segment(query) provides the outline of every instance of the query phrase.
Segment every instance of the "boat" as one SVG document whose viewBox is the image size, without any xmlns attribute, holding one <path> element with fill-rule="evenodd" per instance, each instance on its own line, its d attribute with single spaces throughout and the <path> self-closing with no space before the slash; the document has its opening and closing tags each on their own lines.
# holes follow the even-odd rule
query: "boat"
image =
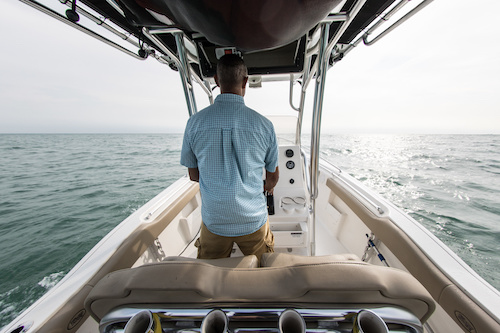
<svg viewBox="0 0 500 333">
<path fill-rule="evenodd" d="M 40 332 L 261 332 L 500 332 L 500 293 L 425 228 L 395 205 L 362 184 L 343 170 L 320 158 L 321 125 L 326 73 L 360 44 L 373 45 L 433 1 L 425 0 L 409 5 L 409 0 L 293 0 L 288 1 L 130 0 L 60 0 L 59 11 L 35 0 L 19 0 L 30 6 L 139 60 L 151 57 L 179 72 L 189 115 L 197 113 L 194 84 L 198 84 L 212 103 L 216 58 L 228 53 L 242 55 L 249 69 L 249 88 L 264 88 L 271 81 L 289 81 L 290 114 L 267 117 L 274 123 L 279 137 L 279 156 L 280 179 L 269 202 L 270 222 L 275 238 L 275 253 L 264 255 L 259 263 L 254 256 L 244 256 L 236 246 L 230 258 L 208 260 L 196 259 L 195 243 L 201 226 L 201 202 L 199 185 L 186 176 L 179 179 L 115 227 L 56 285 L 3 329 L 5 333 Z M 306 93 L 310 84 L 314 89 L 310 142 L 302 142 Z M 81 16 L 97 24 L 94 30 L 79 23 Z M 120 43 L 110 38 L 110 34 L 118 36 Z"/>
</svg>

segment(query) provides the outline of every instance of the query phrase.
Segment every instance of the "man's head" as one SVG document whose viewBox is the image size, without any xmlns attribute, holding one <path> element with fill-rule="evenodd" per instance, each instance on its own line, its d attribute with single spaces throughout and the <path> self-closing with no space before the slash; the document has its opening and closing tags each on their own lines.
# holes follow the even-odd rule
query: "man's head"
<svg viewBox="0 0 500 333">
<path fill-rule="evenodd" d="M 217 65 L 217 73 L 215 76 L 216 83 L 221 89 L 221 93 L 233 93 L 244 96 L 246 84 L 248 79 L 248 73 L 247 68 L 242 58 L 234 54 L 227 54 L 220 58 Z"/>
</svg>

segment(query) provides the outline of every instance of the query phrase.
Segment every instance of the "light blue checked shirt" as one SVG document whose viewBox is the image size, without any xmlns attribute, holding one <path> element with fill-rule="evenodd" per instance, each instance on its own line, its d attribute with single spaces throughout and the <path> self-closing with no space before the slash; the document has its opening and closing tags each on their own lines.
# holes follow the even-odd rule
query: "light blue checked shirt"
<svg viewBox="0 0 500 333">
<path fill-rule="evenodd" d="M 263 190 L 263 168 L 274 173 L 278 164 L 278 146 L 273 124 L 266 118 L 255 111 L 245 106 L 243 96 L 228 93 L 217 96 L 213 104 L 190 117 L 186 126 L 181 155 L 181 164 L 189 168 L 198 168 L 202 206 L 202 218 L 204 223 L 213 234 L 229 237 L 251 234 L 261 228 L 267 220 L 267 206 Z"/>
</svg>

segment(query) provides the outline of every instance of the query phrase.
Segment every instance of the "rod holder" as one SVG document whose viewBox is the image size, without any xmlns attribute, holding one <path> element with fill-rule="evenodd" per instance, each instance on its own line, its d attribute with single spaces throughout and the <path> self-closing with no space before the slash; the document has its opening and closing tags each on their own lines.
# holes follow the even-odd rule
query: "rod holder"
<svg viewBox="0 0 500 333">
<path fill-rule="evenodd" d="M 354 319 L 353 333 L 389 333 L 388 327 L 380 316 L 373 312 L 369 310 L 360 310 Z"/>
<path fill-rule="evenodd" d="M 148 310 L 143 310 L 134 315 L 127 323 L 124 329 L 124 333 L 158 333 L 162 332 L 161 328 L 161 324 L 159 321 L 158 317 Z"/>
<path fill-rule="evenodd" d="M 201 333 L 224 333 L 228 332 L 228 319 L 225 313 L 221 310 L 216 309 L 209 312 L 202 322 L 201 329 Z"/>
<path fill-rule="evenodd" d="M 295 310 L 291 309 L 287 309 L 280 315 L 279 320 L 279 333 L 305 333 L 306 329 L 306 324 L 304 318 Z"/>
</svg>

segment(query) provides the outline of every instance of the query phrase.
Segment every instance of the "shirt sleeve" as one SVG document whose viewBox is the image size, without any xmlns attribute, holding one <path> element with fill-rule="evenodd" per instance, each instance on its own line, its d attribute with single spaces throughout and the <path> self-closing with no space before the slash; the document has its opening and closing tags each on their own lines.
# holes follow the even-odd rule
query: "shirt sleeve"
<svg viewBox="0 0 500 333">
<path fill-rule="evenodd" d="M 271 128 L 271 133 L 269 146 L 265 157 L 265 166 L 266 170 L 270 172 L 274 172 L 276 171 L 276 167 L 278 167 L 278 143 L 273 125 Z"/>
<path fill-rule="evenodd" d="M 191 147 L 191 142 L 188 129 L 188 126 L 187 126 L 184 133 L 183 142 L 181 152 L 181 157 L 180 164 L 188 168 L 197 168 L 198 166 L 196 157 Z"/>
</svg>

